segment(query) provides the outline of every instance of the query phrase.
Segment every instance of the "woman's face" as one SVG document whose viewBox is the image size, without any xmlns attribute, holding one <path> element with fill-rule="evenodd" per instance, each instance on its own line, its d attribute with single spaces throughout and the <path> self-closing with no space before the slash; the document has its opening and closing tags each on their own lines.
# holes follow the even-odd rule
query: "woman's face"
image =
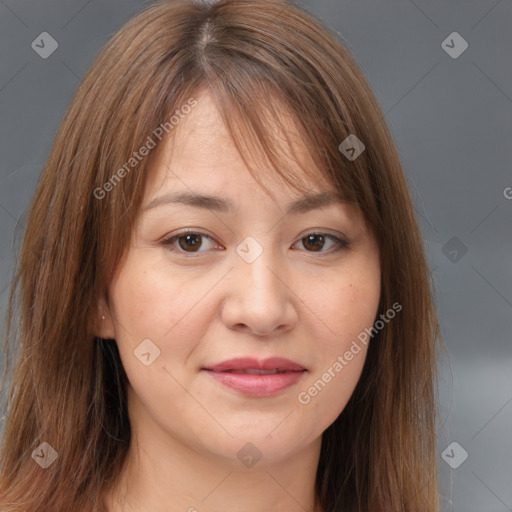
<svg viewBox="0 0 512 512">
<path fill-rule="evenodd" d="M 109 287 L 109 312 L 101 336 L 115 338 L 129 381 L 129 404 L 132 429 L 144 442 L 186 446 L 200 454 L 247 465 L 261 456 L 260 465 L 283 460 L 319 442 L 321 435 L 345 407 L 359 379 L 368 347 L 356 337 L 375 322 L 380 294 L 380 270 L 377 244 L 353 209 L 346 203 L 334 202 L 318 207 L 318 202 L 308 201 L 277 179 L 264 182 L 274 191 L 276 202 L 253 179 L 231 142 L 209 94 L 197 96 L 197 106 L 178 124 L 172 153 L 168 141 L 159 151 L 151 169 L 142 208 L 129 250 Z M 312 182 L 308 195 L 333 191 L 327 182 Z M 296 148 L 302 162 L 314 165 L 299 143 Z M 215 199 L 198 199 L 204 195 Z"/>
</svg>

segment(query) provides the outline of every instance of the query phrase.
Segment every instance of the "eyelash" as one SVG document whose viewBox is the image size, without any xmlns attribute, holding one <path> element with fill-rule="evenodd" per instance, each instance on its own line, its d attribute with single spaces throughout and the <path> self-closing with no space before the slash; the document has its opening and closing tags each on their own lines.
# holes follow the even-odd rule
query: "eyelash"
<svg viewBox="0 0 512 512">
<path fill-rule="evenodd" d="M 161 245 L 165 246 L 169 251 L 178 252 L 189 257 L 196 257 L 206 251 L 188 252 L 172 246 L 175 242 L 181 237 L 190 234 L 200 235 L 201 237 L 205 237 L 213 241 L 213 239 L 207 234 L 197 230 L 191 229 L 186 229 L 168 238 L 161 240 Z M 321 235 L 334 241 L 336 245 L 334 250 L 322 251 L 305 251 L 314 254 L 332 254 L 344 249 L 348 249 L 351 244 L 348 240 L 340 238 L 332 234 L 320 232 L 309 232 L 300 238 L 299 242 L 311 235 Z"/>
</svg>

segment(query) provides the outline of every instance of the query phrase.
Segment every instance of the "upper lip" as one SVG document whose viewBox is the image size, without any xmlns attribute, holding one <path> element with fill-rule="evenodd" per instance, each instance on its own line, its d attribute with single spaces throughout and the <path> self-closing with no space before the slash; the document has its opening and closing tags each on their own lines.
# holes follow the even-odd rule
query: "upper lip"
<svg viewBox="0 0 512 512">
<path fill-rule="evenodd" d="M 274 369 L 286 371 L 302 371 L 307 369 L 302 365 L 285 358 L 277 357 L 273 357 L 262 360 L 259 360 L 255 358 L 236 358 L 224 361 L 220 363 L 202 368 L 205 370 L 209 370 L 219 372 L 233 370 L 246 370 L 251 369 L 274 370 Z"/>
</svg>

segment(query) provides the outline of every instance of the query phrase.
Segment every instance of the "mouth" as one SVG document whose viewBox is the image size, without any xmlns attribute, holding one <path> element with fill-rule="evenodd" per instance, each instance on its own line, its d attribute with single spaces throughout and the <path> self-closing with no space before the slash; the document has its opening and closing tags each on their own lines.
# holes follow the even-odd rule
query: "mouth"
<svg viewBox="0 0 512 512">
<path fill-rule="evenodd" d="M 227 370 L 222 371 L 222 373 L 246 374 L 257 375 L 273 375 L 283 373 L 285 373 L 289 370 L 277 369 L 271 369 L 267 370 L 254 368 L 247 368 L 249 369 Z M 215 370 L 210 370 L 213 371 Z"/>
<path fill-rule="evenodd" d="M 305 367 L 295 362 L 282 358 L 270 358 L 262 361 L 252 358 L 237 358 L 211 366 L 202 369 L 223 385 L 247 396 L 258 397 L 265 397 L 274 395 L 289 388 L 298 382 L 307 371 Z"/>
<path fill-rule="evenodd" d="M 256 358 L 247 357 L 245 358 L 236 358 L 224 361 L 214 365 L 203 368 L 203 369 L 218 372 L 267 372 L 280 373 L 290 371 L 302 371 L 307 369 L 303 365 L 288 359 L 280 357 L 274 357 L 263 360 L 256 359 Z"/>
</svg>

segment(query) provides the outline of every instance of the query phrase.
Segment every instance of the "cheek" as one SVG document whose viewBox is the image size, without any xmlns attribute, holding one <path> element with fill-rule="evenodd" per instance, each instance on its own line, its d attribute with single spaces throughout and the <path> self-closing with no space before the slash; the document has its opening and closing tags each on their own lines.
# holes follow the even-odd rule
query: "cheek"
<svg viewBox="0 0 512 512">
<path fill-rule="evenodd" d="M 194 339 L 201 330 L 201 322 L 188 322 L 191 314 L 196 318 L 207 315 L 201 308 L 201 297 L 206 294 L 211 285 L 208 281 L 199 283 L 184 272 L 169 273 L 169 269 L 164 267 L 158 258 L 151 260 L 141 251 L 133 251 L 117 275 L 110 288 L 110 294 L 115 308 L 114 313 L 119 333 L 123 337 L 128 333 L 135 340 L 150 338 L 156 343 L 162 343 L 166 340 L 173 339 L 173 347 L 179 348 L 181 339 Z M 186 325 L 188 330 L 186 335 L 179 335 Z"/>
<path fill-rule="evenodd" d="M 322 354 L 332 360 L 333 355 L 341 354 L 350 348 L 351 344 L 364 329 L 371 327 L 377 315 L 381 289 L 381 280 L 380 267 L 376 253 L 371 253 L 364 257 L 354 258 L 351 264 L 333 276 L 331 280 L 316 288 L 314 294 L 309 293 L 310 310 L 322 321 L 319 325 L 316 339 L 321 341 Z M 324 364 L 328 362 L 323 356 Z"/>
<path fill-rule="evenodd" d="M 377 314 L 380 297 L 380 268 L 376 255 L 369 258 L 360 258 L 333 279 L 318 288 L 312 297 L 310 293 L 311 319 L 316 315 L 323 321 L 314 323 L 317 327 L 315 332 L 311 332 L 311 337 L 316 340 L 315 349 L 318 355 L 315 359 L 316 363 L 309 377 L 299 391 L 297 401 L 315 415 L 319 422 L 325 427 L 332 423 L 342 411 L 350 398 L 359 380 L 363 368 L 370 339 L 365 333 L 365 329 L 372 329 Z"/>
<path fill-rule="evenodd" d="M 204 335 L 204 328 L 208 325 L 207 314 L 201 308 L 197 286 L 190 285 L 190 279 L 184 280 L 183 273 L 170 274 L 158 258 L 150 258 L 148 252 L 132 250 L 113 280 L 109 289 L 110 302 L 115 325 L 116 339 L 122 363 L 131 385 L 142 402 L 148 406 L 165 403 L 171 395 L 175 397 L 174 406 L 166 412 L 180 413 L 183 390 L 173 376 L 183 381 L 182 373 L 188 356 Z M 149 352 L 147 367 L 140 358 Z M 199 321 L 200 317 L 206 321 Z"/>
<path fill-rule="evenodd" d="M 183 390 L 176 382 L 186 382 L 187 373 L 190 369 L 190 355 L 205 337 L 215 312 L 207 298 L 208 292 L 220 278 L 214 275 L 201 276 L 182 271 L 170 272 L 168 267 L 154 250 L 155 257 L 143 250 L 133 250 L 111 284 L 110 291 L 111 303 L 115 320 L 116 339 L 122 362 L 130 382 L 147 404 L 155 400 L 154 392 L 164 385 L 166 396 L 174 394 L 182 399 Z M 149 352 L 158 356 L 146 368 L 135 355 Z"/>
</svg>

